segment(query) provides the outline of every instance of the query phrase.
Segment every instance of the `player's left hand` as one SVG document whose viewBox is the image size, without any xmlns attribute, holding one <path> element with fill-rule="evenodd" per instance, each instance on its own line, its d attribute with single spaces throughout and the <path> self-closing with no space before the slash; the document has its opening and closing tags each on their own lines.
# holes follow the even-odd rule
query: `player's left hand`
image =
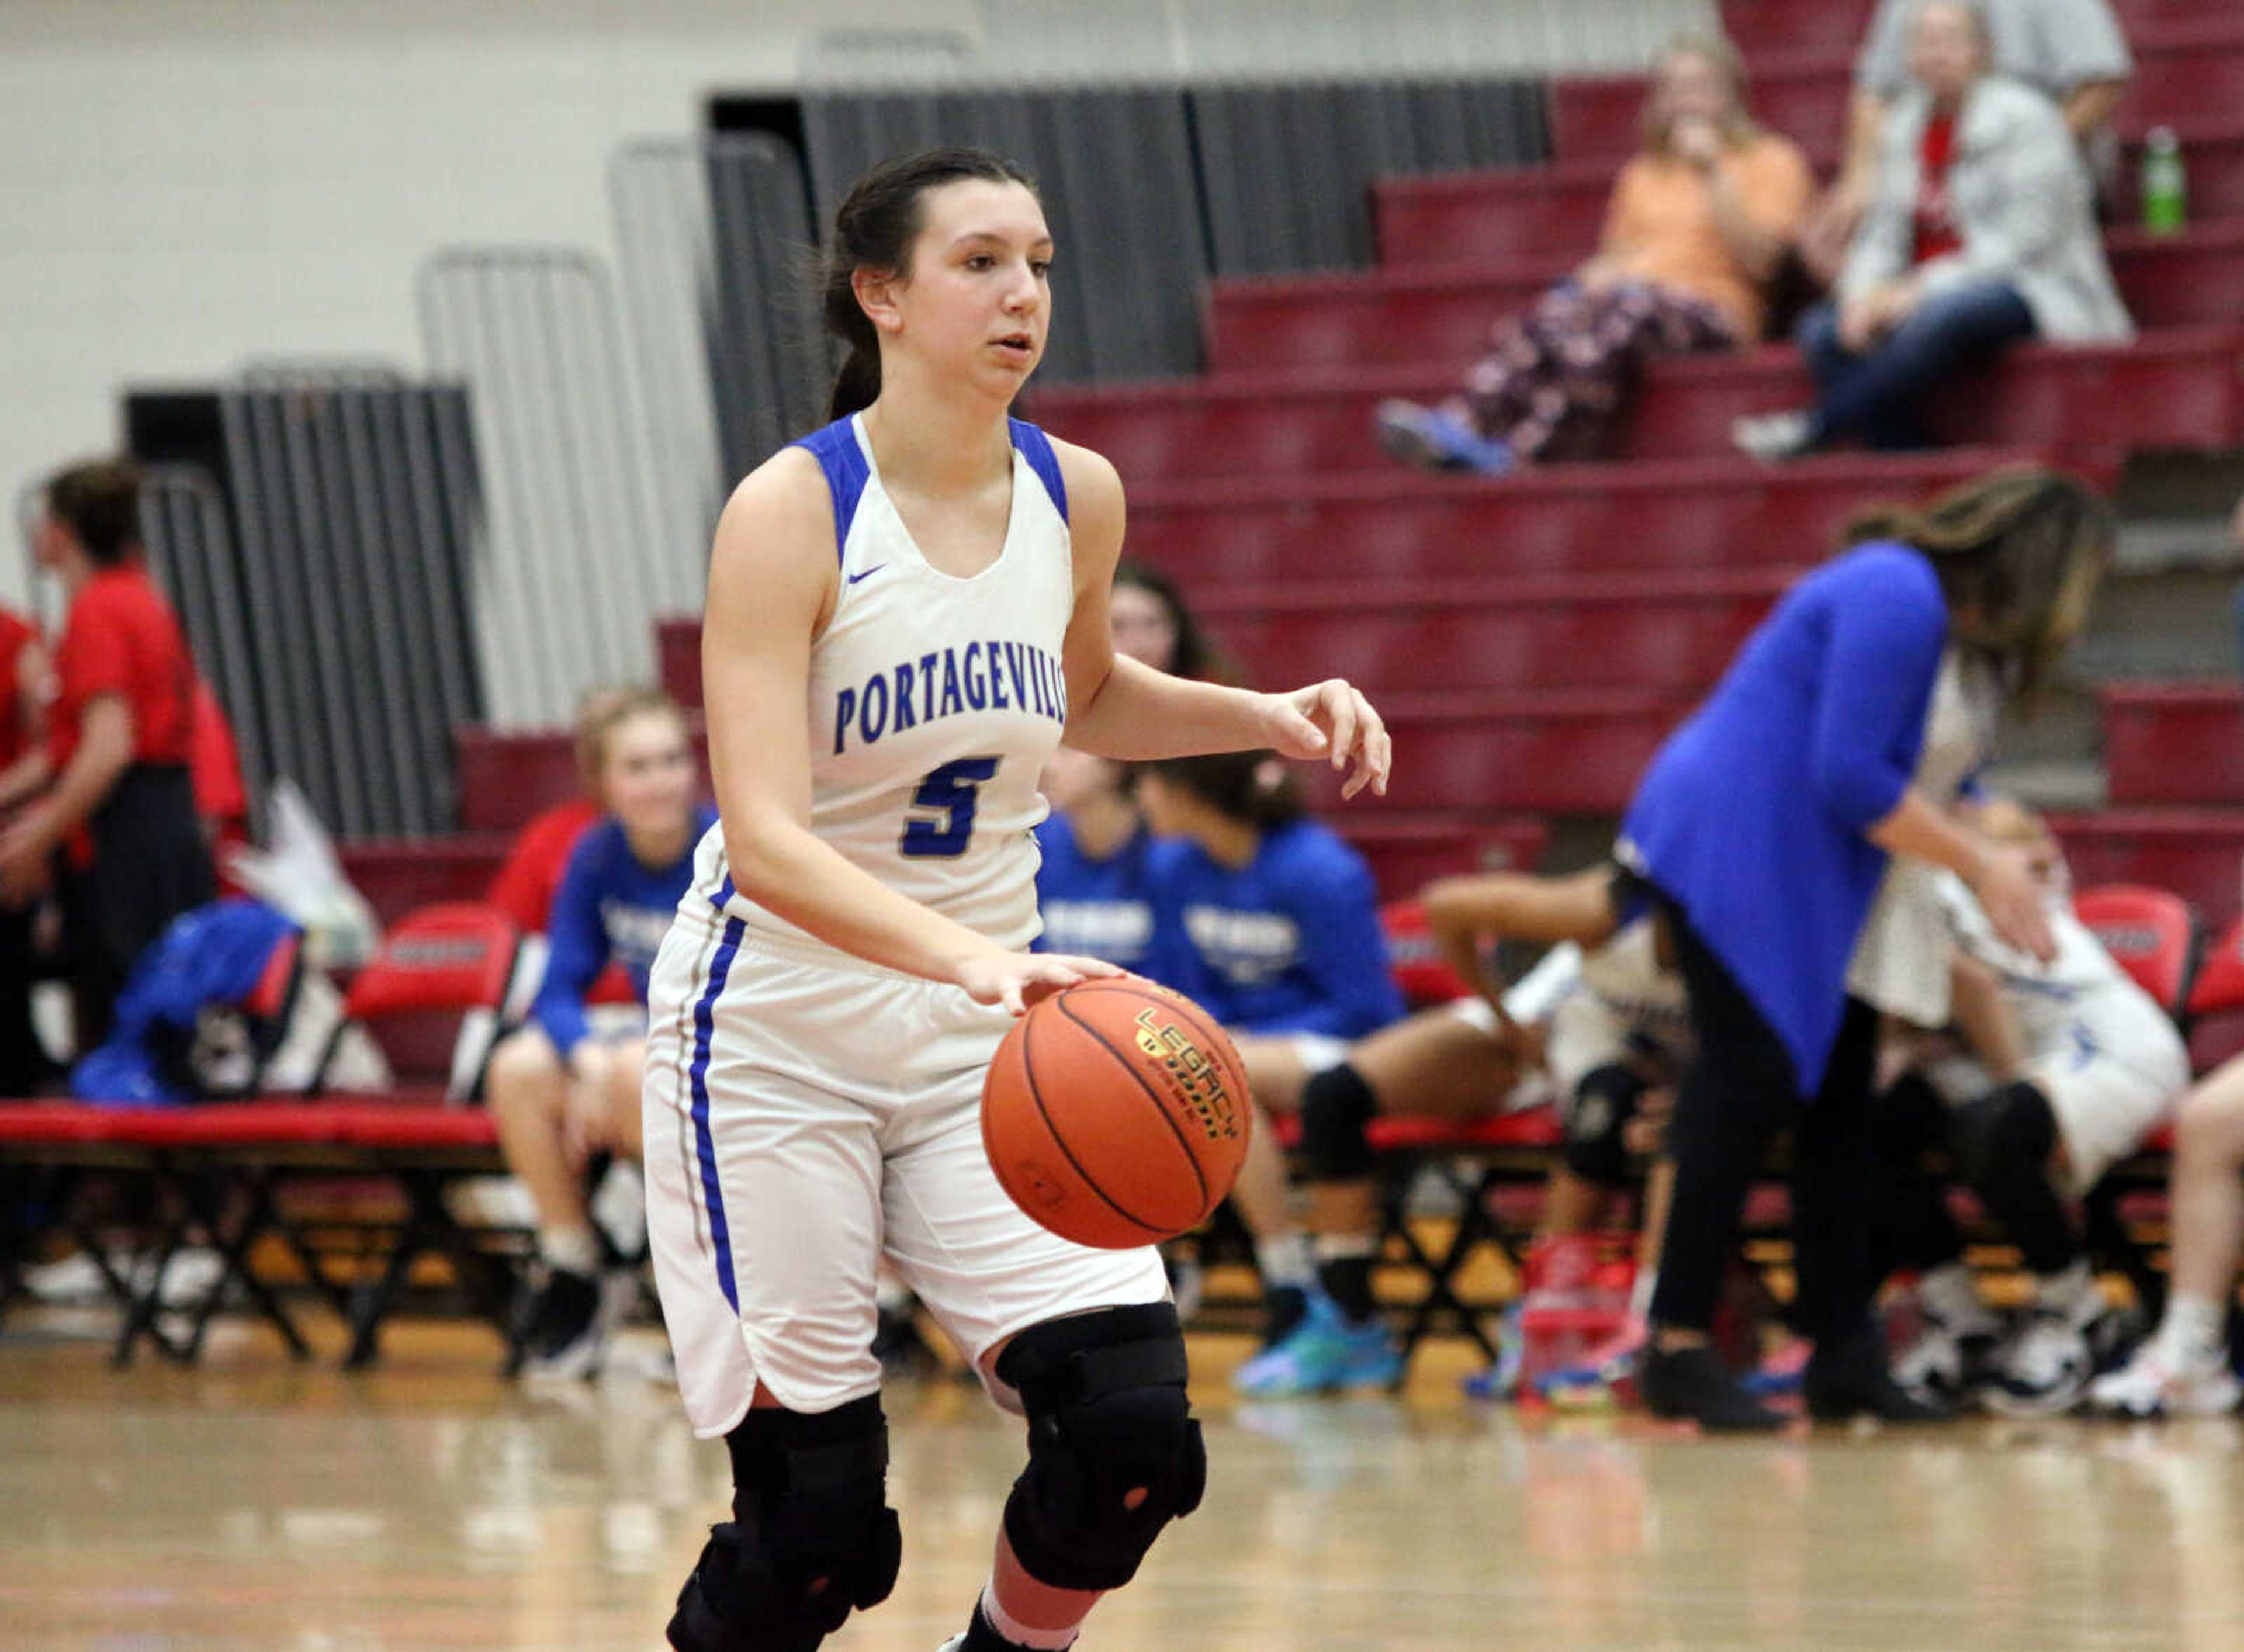
<svg viewBox="0 0 2244 1652">
<path fill-rule="evenodd" d="M 1377 795 L 1385 796 L 1391 763 L 1391 742 L 1381 718 L 1366 697 L 1343 679 L 1331 679 L 1285 694 L 1265 696 L 1273 748 L 1287 756 L 1306 759 L 1327 758 L 1335 768 L 1350 770 L 1342 789 L 1342 798 L 1352 798 L 1368 786 Z"/>
<path fill-rule="evenodd" d="M 18 908 L 27 905 L 45 892 L 50 878 L 50 852 L 44 831 L 34 815 L 29 812 L 0 831 L 0 905 Z"/>
</svg>

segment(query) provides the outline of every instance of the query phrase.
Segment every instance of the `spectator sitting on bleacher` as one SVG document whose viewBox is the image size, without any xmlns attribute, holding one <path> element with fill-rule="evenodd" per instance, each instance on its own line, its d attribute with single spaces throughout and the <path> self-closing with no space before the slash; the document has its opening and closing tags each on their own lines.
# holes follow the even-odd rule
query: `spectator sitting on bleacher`
<svg viewBox="0 0 2244 1652">
<path fill-rule="evenodd" d="M 1646 105 L 1643 151 L 1627 163 L 1613 188 L 1597 254 L 1519 315 L 1497 325 L 1490 353 L 1468 373 L 1463 395 L 1435 409 L 1397 399 L 1382 404 L 1377 419 L 1382 443 L 1394 456 L 1428 469 L 1501 473 L 1526 460 L 1600 457 L 1641 360 L 1651 354 L 1734 349 L 1763 337 L 1770 288 L 1792 251 L 1813 187 L 1808 166 L 1795 144 L 1756 127 L 1741 104 L 1741 64 L 1733 46 L 1719 37 L 1682 36 L 1666 51 Z"/>
<path fill-rule="evenodd" d="M 600 1247 L 588 1213 L 582 1172 L 591 1154 L 605 1149 L 637 1160 L 640 1152 L 640 1087 L 645 1026 L 605 1038 L 587 1013 L 586 994 L 611 959 L 622 963 L 642 1006 L 653 958 L 691 877 L 693 851 L 716 815 L 695 802 L 696 768 L 684 715 L 667 696 L 649 688 L 618 694 L 593 732 L 594 769 L 608 816 L 584 834 L 571 856 L 546 926 L 551 949 L 530 1022 L 493 1053 L 485 1087 L 507 1165 L 527 1188 L 537 1209 L 542 1278 L 525 1307 L 522 1335 L 526 1373 L 575 1377 L 597 1366 L 604 1337 Z"/>
<path fill-rule="evenodd" d="M 2090 1339 L 2109 1309 L 2088 1259 L 2084 1236 L 2068 1208 L 2163 1123 L 2189 1080 L 2188 1053 L 2172 1020 L 2073 915 L 2061 851 L 2042 822 L 2016 804 L 1997 800 L 1978 810 L 1977 827 L 1990 840 L 2026 845 L 2045 877 L 2057 958 L 2045 966 L 1997 940 L 1961 881 L 1943 874 L 1943 897 L 1956 938 L 1957 1007 L 1970 1051 L 1944 1040 L 1930 1044 L 1878 1101 L 1874 1121 L 1888 1185 L 1875 1203 L 1886 1265 L 1917 1271 L 1921 1332 L 1895 1365 L 1896 1379 L 1926 1396 L 1953 1404 L 1977 1393 L 1990 1409 L 2011 1416 L 2051 1415 L 2072 1409 L 2094 1369 Z M 2007 1331 L 1981 1299 L 1942 1184 L 1923 1165 L 1926 1149 L 1938 1149 L 2019 1251 L 2036 1283 L 2027 1309 Z"/>
<path fill-rule="evenodd" d="M 1752 416 L 1735 422 L 1732 437 L 1740 450 L 1764 460 L 1788 459 L 1852 437 L 1881 450 L 1923 448 L 1931 441 L 1922 422 L 1923 402 L 1937 386 L 2021 339 L 2085 343 L 2127 340 L 2133 331 L 2105 260 L 2083 163 L 2058 110 L 2038 91 L 1990 73 L 1984 19 L 1965 0 L 1925 0 L 1915 14 L 1910 39 L 1914 86 L 1882 125 L 1882 156 L 1872 199 L 1848 253 L 1834 299 L 1810 311 L 1799 329 L 1800 344 L 1820 393 L 1813 409 Z"/>
<path fill-rule="evenodd" d="M 117 998 L 139 954 L 179 915 L 213 899 L 216 883 L 191 780 L 196 676 L 183 631 L 140 557 L 139 468 L 121 458 L 71 464 L 50 480 L 36 546 L 40 565 L 57 575 L 69 595 L 69 607 L 54 654 L 47 743 L 36 771 L 45 789 L 0 832 L 0 903 L 22 905 L 44 888 L 58 863 L 67 973 L 72 994 L 76 1050 L 83 1054 L 106 1040 Z"/>
<path fill-rule="evenodd" d="M 1146 973 L 1192 997 L 1231 1032 L 1259 1093 L 1270 1061 L 1299 1078 L 1289 1039 L 1302 1032 L 1354 1039 L 1400 1018 L 1404 1005 L 1391 971 L 1372 875 L 1361 856 L 1325 825 L 1306 816 L 1292 776 L 1266 751 L 1164 759 L 1138 768 L 1137 802 L 1158 840 L 1151 858 L 1156 937 Z M 1285 1202 L 1282 1165 L 1265 1119 L 1258 1116 L 1237 1198 L 1256 1245 L 1267 1307 L 1266 1341 L 1278 1341 L 1305 1314 L 1315 1270 L 1308 1244 Z M 1272 1209 L 1250 1205 L 1257 1187 L 1278 1189 Z"/>
<path fill-rule="evenodd" d="M 1995 73 L 2038 89 L 2059 105 L 2068 127 L 2099 186 L 2108 186 L 2118 161 L 2112 120 L 2134 68 L 2122 29 L 2106 0 L 1979 0 Z M 1845 152 L 1839 177 L 1813 212 L 1802 237 L 1801 252 L 1813 275 L 1826 285 L 1836 279 L 1849 244 L 1873 197 L 1881 155 L 1883 123 L 1909 90 L 1909 27 L 1920 0 L 1880 0 L 1855 61 Z"/>
<path fill-rule="evenodd" d="M 1632 1122 L 1652 1091 L 1673 1084 L 1689 1054 L 1690 1033 L 1681 982 L 1662 956 L 1651 918 L 1620 910 L 1615 869 L 1609 865 L 1561 878 L 1503 873 L 1443 879 L 1422 897 L 1430 930 L 1449 965 L 1480 994 L 1421 1012 L 1358 1041 L 1298 1040 L 1308 1076 L 1295 1097 L 1267 1095 L 1274 1110 L 1301 1113 L 1319 1287 L 1308 1317 L 1284 1340 L 1241 1367 L 1237 1386 L 1256 1395 L 1303 1394 L 1382 1380 L 1396 1370 L 1396 1355 L 1371 1294 L 1378 1225 L 1366 1127 L 1377 1114 L 1479 1118 L 1556 1101 L 1565 1119 L 1564 1155 L 1551 1175 L 1544 1219 L 1525 1269 L 1531 1290 L 1581 1292 L 1595 1265 L 1594 1232 L 1614 1190 L 1630 1180 Z M 1523 980 L 1508 988 L 1490 965 L 1489 948 L 1505 939 L 1551 947 Z M 1653 1260 L 1647 1256 L 1639 1293 L 1648 1298 Z"/>
<path fill-rule="evenodd" d="M 11 609 L 0 606 L 0 821 L 41 788 L 44 780 L 44 693 L 49 674 L 48 653 L 36 623 Z M 35 898 L 0 902 L 0 1097 L 25 1097 L 56 1074 L 37 1037 L 30 1011 L 35 979 L 35 933 L 40 903 Z"/>
</svg>

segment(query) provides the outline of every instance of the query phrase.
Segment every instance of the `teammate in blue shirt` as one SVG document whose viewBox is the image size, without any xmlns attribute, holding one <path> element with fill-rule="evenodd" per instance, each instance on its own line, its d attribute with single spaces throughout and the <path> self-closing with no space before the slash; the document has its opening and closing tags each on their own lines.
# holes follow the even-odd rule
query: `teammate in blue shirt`
<svg viewBox="0 0 2244 1652">
<path fill-rule="evenodd" d="M 594 734 L 598 790 L 608 814 L 585 831 L 568 863 L 549 917 L 550 956 L 529 1022 L 495 1051 L 485 1087 L 508 1166 L 529 1189 L 537 1210 L 543 1279 L 527 1305 L 524 1324 L 525 1372 L 554 1376 L 580 1376 L 596 1365 L 602 1348 L 598 1248 L 588 1212 L 583 1172 L 587 1157 L 599 1148 L 639 1159 L 645 1004 L 651 966 L 691 877 L 693 848 L 715 818 L 714 809 L 696 803 L 697 769 L 683 714 L 667 696 L 648 688 L 619 694 Z M 621 1026 L 586 1009 L 587 994 L 612 962 L 622 965 L 639 1006 Z"/>
<path fill-rule="evenodd" d="M 1157 922 L 1154 953 L 1145 972 L 1195 999 L 1233 1033 L 1257 1096 L 1257 1124 L 1232 1200 L 1254 1240 L 1266 1300 L 1265 1345 L 1281 1344 L 1307 1317 L 1318 1291 L 1314 1254 L 1290 1208 L 1281 1154 L 1262 1097 L 1297 1090 L 1306 1069 L 1298 1042 L 1354 1039 L 1401 1018 L 1405 1007 L 1391 970 L 1374 882 L 1363 859 L 1328 828 L 1305 816 L 1290 777 L 1261 753 L 1168 760 L 1140 768 L 1138 802 L 1159 837 L 1151 856 Z"/>
<path fill-rule="evenodd" d="M 1062 747 L 1046 764 L 1039 784 L 1053 811 L 1035 830 L 1041 857 L 1035 879 L 1042 931 L 1035 950 L 1098 957 L 1135 973 L 1149 972 L 1155 924 L 1150 883 L 1153 842 L 1132 796 L 1132 777 L 1125 765 Z"/>
</svg>

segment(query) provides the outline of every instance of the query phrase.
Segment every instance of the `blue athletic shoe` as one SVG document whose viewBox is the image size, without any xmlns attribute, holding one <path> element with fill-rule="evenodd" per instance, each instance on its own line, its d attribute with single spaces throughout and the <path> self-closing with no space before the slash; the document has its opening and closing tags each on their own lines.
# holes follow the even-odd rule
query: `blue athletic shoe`
<svg viewBox="0 0 2244 1652">
<path fill-rule="evenodd" d="M 1401 1380 L 1405 1363 L 1382 1324 L 1375 1319 L 1360 1324 L 1348 1321 L 1328 1297 L 1318 1291 L 1310 1295 L 1308 1316 L 1288 1337 L 1249 1359 L 1234 1376 L 1234 1387 L 1247 1395 L 1267 1398 L 1290 1397 L 1369 1386 L 1389 1386 Z"/>
<path fill-rule="evenodd" d="M 1397 398 L 1381 403 L 1375 419 L 1382 445 L 1391 456 L 1423 470 L 1466 471 L 1491 476 L 1504 475 L 1515 468 L 1515 457 L 1507 443 L 1485 438 L 1461 422 L 1439 410 Z"/>
</svg>

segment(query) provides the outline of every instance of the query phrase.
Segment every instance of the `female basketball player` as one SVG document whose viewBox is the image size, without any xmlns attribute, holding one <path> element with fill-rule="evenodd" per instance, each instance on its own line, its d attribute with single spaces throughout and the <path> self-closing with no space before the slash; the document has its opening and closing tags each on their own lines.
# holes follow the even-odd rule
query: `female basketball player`
<svg viewBox="0 0 2244 1652">
<path fill-rule="evenodd" d="M 1058 741 L 1124 760 L 1264 746 L 1352 767 L 1344 791 L 1384 789 L 1389 745 L 1369 703 L 1338 680 L 1273 696 L 1166 677 L 1112 652 L 1106 595 L 1123 534 L 1123 493 L 1107 463 L 1007 416 L 1047 337 L 1051 240 L 1036 193 L 1016 168 L 983 152 L 946 149 L 902 158 L 862 177 L 837 211 L 825 319 L 851 348 L 832 403 L 837 422 L 759 467 L 727 504 L 713 546 L 703 656 L 720 828 L 708 836 L 655 972 L 645 1119 L 652 1249 L 688 1415 L 700 1434 L 727 1437 L 736 1482 L 732 1520 L 714 1528 L 668 1628 L 680 1652 L 804 1652 L 893 1587 L 900 1529 L 885 1500 L 886 1433 L 870 1341 L 876 1264 L 885 1256 L 1007 1405 L 1028 1417 L 1031 1457 L 1005 1506 L 992 1575 L 956 1649 L 1065 1649 L 1101 1592 L 1127 1582 L 1163 1526 L 1198 1505 L 1206 1459 L 1186 1399 L 1185 1353 L 1157 1253 L 1089 1251 L 1038 1228 L 999 1189 L 979 1140 L 978 1092 L 1010 1016 L 1069 984 L 1118 972 L 1086 957 L 1033 952 L 1036 776 Z"/>
</svg>

